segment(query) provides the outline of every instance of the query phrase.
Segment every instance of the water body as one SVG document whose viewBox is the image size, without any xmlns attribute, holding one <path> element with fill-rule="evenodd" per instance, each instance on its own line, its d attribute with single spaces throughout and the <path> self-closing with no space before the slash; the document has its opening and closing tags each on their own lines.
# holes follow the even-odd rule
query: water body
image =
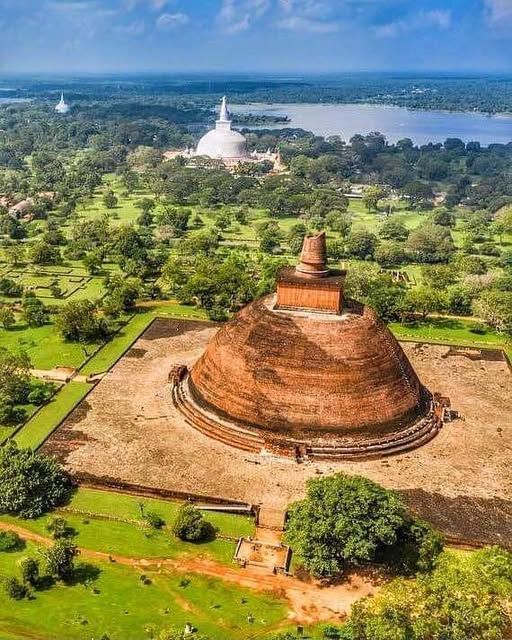
<svg viewBox="0 0 512 640">
<path fill-rule="evenodd" d="M 4 98 L 0 97 L 0 105 L 4 104 L 15 103 L 24 103 L 29 102 L 32 100 L 28 98 Z"/>
<path fill-rule="evenodd" d="M 324 137 L 338 135 L 347 142 L 354 134 L 378 131 L 384 134 L 389 142 L 393 143 L 404 138 L 411 138 L 415 144 L 421 145 L 430 142 L 441 142 L 450 137 L 458 137 L 466 142 L 478 141 L 484 146 L 494 143 L 512 143 L 512 115 L 495 115 L 491 116 L 479 113 L 452 112 L 424 110 L 410 110 L 400 107 L 380 105 L 350 104 L 256 104 L 230 105 L 230 110 L 234 113 L 248 113 L 278 116 L 288 116 L 292 121 L 285 125 L 275 125 L 253 128 L 301 128 Z"/>
</svg>

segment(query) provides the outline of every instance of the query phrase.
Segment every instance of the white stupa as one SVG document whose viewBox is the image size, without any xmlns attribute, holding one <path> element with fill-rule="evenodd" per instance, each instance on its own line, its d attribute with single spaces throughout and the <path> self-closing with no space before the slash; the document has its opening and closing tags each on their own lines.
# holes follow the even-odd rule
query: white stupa
<svg viewBox="0 0 512 640">
<path fill-rule="evenodd" d="M 66 114 L 68 113 L 70 108 L 68 104 L 65 101 L 63 91 L 61 94 L 61 98 L 59 102 L 55 107 L 55 111 L 60 114 Z"/>
<path fill-rule="evenodd" d="M 207 156 L 214 159 L 229 160 L 242 160 L 248 157 L 246 138 L 243 135 L 231 129 L 231 122 L 228 111 L 226 97 L 223 96 L 219 118 L 216 122 L 216 128 L 210 131 L 204 136 L 200 140 L 197 148 L 196 155 L 201 156 Z"/>
</svg>

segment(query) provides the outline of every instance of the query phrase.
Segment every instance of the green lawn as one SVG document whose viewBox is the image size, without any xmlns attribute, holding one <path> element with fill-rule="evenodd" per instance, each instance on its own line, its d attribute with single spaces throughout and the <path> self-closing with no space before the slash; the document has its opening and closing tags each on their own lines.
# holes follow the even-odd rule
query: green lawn
<svg viewBox="0 0 512 640">
<path fill-rule="evenodd" d="M 90 578 L 72 586 L 56 585 L 49 589 L 35 592 L 32 600 L 12 601 L 0 590 L 0 637 L 4 640 L 29 637 L 44 640 L 89 640 L 107 634 L 111 640 L 140 640 L 157 636 L 163 629 L 178 628 L 182 630 L 186 622 L 190 622 L 201 632 L 216 640 L 243 640 L 264 633 L 267 629 L 285 621 L 287 609 L 283 602 L 269 595 L 248 591 L 237 586 L 194 574 L 164 573 L 150 569 L 143 570 L 152 583 L 145 586 L 140 579 L 141 571 L 118 564 L 95 561 L 91 563 L 84 557 L 78 564 L 82 564 L 81 574 Z M 23 552 L 0 554 L 0 573 L 2 577 L 18 574 L 17 562 L 27 554 L 37 555 L 37 550 L 30 542 Z M 247 620 L 249 612 L 254 617 L 253 623 Z"/>
<path fill-rule="evenodd" d="M 175 517 L 179 507 L 179 503 L 153 498 L 139 498 L 128 494 L 116 493 L 94 489 L 80 488 L 74 496 L 68 508 L 76 510 L 114 516 L 126 519 L 137 519 L 140 514 L 139 503 L 143 502 L 146 510 L 158 512 L 167 522 L 172 521 Z M 253 518 L 244 516 L 212 512 L 207 517 L 215 526 L 219 528 L 222 534 L 236 537 L 253 535 L 254 531 L 254 523 Z"/>
<path fill-rule="evenodd" d="M 171 531 L 180 507 L 180 503 L 84 488 L 78 490 L 71 503 L 60 512 L 77 533 L 73 539 L 77 545 L 84 548 L 111 554 L 137 558 L 149 558 L 207 556 L 224 563 L 231 565 L 235 549 L 235 541 L 219 537 L 210 542 L 199 544 L 185 543 L 174 537 Z M 254 518 L 247 516 L 207 511 L 204 515 L 218 530 L 220 536 L 235 538 L 254 535 Z M 49 537 L 46 527 L 51 516 L 46 516 L 33 520 L 22 520 L 2 514 L 0 521 L 21 526 L 36 533 Z M 155 512 L 165 520 L 167 527 L 159 531 L 149 529 L 141 519 L 141 502 L 145 512 Z"/>
<path fill-rule="evenodd" d="M 41 445 L 44 441 L 69 412 L 75 407 L 90 389 L 90 385 L 83 383 L 72 382 L 64 386 L 54 397 L 50 402 L 39 410 L 19 431 L 14 437 L 15 440 L 20 447 L 27 447 L 36 448 Z"/>
<path fill-rule="evenodd" d="M 418 323 L 415 327 L 404 326 L 399 323 L 390 323 L 389 327 L 398 339 L 403 340 L 436 342 L 453 345 L 470 346 L 477 348 L 500 348 L 510 351 L 512 345 L 506 342 L 506 338 L 490 331 L 482 335 L 477 334 L 470 331 L 476 322 L 470 320 L 450 318 L 432 318 L 423 323 Z"/>
<path fill-rule="evenodd" d="M 20 322 L 10 330 L 0 329 L 0 346 L 6 347 L 12 350 L 22 349 L 28 353 L 34 368 L 49 369 L 59 365 L 77 368 L 81 366 L 87 357 L 83 347 L 79 343 L 64 342 L 53 321 L 41 327 L 28 327 Z M 87 345 L 86 349 L 88 353 L 93 353 L 99 345 Z"/>
</svg>

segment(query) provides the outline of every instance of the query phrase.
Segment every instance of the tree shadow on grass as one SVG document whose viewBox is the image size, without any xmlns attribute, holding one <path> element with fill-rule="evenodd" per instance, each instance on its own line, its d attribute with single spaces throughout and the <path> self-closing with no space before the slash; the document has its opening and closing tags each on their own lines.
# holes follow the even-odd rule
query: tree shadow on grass
<svg viewBox="0 0 512 640">
<path fill-rule="evenodd" d="M 47 591 L 53 588 L 55 584 L 55 580 L 52 576 L 46 575 L 41 575 L 38 579 L 35 587 L 37 591 Z"/>
<path fill-rule="evenodd" d="M 102 570 L 98 567 L 89 563 L 78 563 L 76 566 L 71 577 L 66 583 L 71 586 L 79 585 L 88 585 L 96 581 L 100 577 Z"/>
</svg>

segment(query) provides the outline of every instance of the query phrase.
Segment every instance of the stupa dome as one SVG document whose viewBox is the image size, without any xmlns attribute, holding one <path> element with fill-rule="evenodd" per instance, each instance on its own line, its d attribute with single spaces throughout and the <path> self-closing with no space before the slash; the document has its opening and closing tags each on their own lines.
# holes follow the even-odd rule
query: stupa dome
<svg viewBox="0 0 512 640">
<path fill-rule="evenodd" d="M 231 159 L 244 158 L 248 156 L 246 140 L 242 134 L 231 129 L 231 123 L 227 108 L 227 101 L 224 96 L 221 107 L 220 116 L 216 123 L 216 128 L 210 131 L 200 139 L 197 149 L 196 154 L 210 157 L 216 159 Z"/>
<path fill-rule="evenodd" d="M 190 392 L 199 405 L 244 424 L 301 438 L 329 433 L 336 434 L 376 435 L 406 427 L 416 420 L 424 408 L 422 386 L 398 342 L 370 308 L 357 305 L 338 316 L 274 310 L 275 295 L 251 303 L 218 332 L 190 373 Z"/>
<path fill-rule="evenodd" d="M 287 455 L 326 457 L 366 457 L 386 454 L 418 446 L 433 437 L 441 425 L 436 403 L 430 393 L 421 383 L 399 343 L 371 308 L 342 297 L 345 272 L 328 270 L 325 263 L 325 234 L 305 239 L 301 262 L 297 268 L 284 267 L 279 275 L 277 293 L 251 303 L 218 331 L 191 370 L 177 380 L 173 390 L 174 401 L 190 424 L 214 438 L 249 451 L 269 450 Z"/>
</svg>

